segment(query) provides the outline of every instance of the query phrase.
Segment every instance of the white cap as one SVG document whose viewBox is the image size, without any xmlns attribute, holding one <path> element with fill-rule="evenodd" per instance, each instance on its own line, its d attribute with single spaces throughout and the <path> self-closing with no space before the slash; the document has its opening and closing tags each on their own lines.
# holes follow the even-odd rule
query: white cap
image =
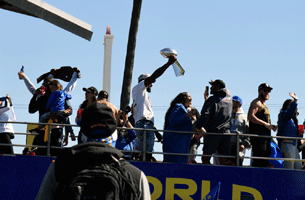
<svg viewBox="0 0 305 200">
<path fill-rule="evenodd" d="M 141 74 L 138 78 L 139 83 L 140 81 L 147 78 L 151 76 L 150 74 L 144 73 L 145 74 Z"/>
</svg>

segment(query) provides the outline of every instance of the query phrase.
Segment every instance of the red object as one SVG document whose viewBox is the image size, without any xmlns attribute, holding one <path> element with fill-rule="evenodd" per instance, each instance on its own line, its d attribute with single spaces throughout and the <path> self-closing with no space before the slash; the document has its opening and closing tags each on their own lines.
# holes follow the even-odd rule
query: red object
<svg viewBox="0 0 305 200">
<path fill-rule="evenodd" d="M 110 26 L 107 26 L 106 33 L 107 35 L 111 35 Z"/>
<path fill-rule="evenodd" d="M 83 110 L 84 109 L 78 109 L 77 116 L 80 117 L 81 117 Z"/>
<path fill-rule="evenodd" d="M 43 95 L 45 93 L 46 87 L 44 86 L 42 86 L 40 87 L 41 91 L 41 95 Z"/>
<path fill-rule="evenodd" d="M 299 133 L 304 134 L 304 125 L 299 125 Z"/>
</svg>

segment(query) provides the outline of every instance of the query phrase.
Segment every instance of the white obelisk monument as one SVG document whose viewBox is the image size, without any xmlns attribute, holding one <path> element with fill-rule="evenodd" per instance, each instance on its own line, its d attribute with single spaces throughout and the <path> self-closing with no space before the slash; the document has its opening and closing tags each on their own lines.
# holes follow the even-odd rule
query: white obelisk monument
<svg viewBox="0 0 305 200">
<path fill-rule="evenodd" d="M 109 95 L 108 99 L 110 102 L 110 96 L 111 90 L 110 92 L 111 80 L 111 66 L 112 48 L 113 40 L 114 36 L 112 34 L 111 36 L 110 26 L 107 26 L 106 35 L 104 35 L 104 43 L 103 41 L 104 47 L 104 61 L 103 80 L 103 90 L 107 91 Z"/>
</svg>

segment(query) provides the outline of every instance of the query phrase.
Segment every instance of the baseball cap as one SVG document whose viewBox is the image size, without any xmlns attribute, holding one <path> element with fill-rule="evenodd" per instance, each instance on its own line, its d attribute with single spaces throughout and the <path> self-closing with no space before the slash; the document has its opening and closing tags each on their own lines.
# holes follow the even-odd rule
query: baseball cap
<svg viewBox="0 0 305 200">
<path fill-rule="evenodd" d="M 238 96 L 234 96 L 232 97 L 233 101 L 239 102 L 242 106 L 242 99 Z"/>
<path fill-rule="evenodd" d="M 225 83 L 221 80 L 219 79 L 216 80 L 209 84 L 214 85 L 220 87 L 221 89 L 226 87 Z"/>
<path fill-rule="evenodd" d="M 83 88 L 83 91 L 89 92 L 94 94 L 97 95 L 98 95 L 98 90 L 94 87 L 92 86 L 88 88 Z"/>
<path fill-rule="evenodd" d="M 261 90 L 265 88 L 269 88 L 271 90 L 274 88 L 270 87 L 270 85 L 266 83 L 263 83 L 259 85 L 258 90 Z"/>
<path fill-rule="evenodd" d="M 108 92 L 104 91 L 106 90 L 101 90 L 98 95 L 98 97 L 103 99 L 105 99 L 103 98 L 108 99 Z"/>
<path fill-rule="evenodd" d="M 82 118 L 80 126 L 81 130 L 84 134 L 86 136 L 90 138 L 105 138 L 110 136 L 116 130 L 117 126 L 115 118 L 113 117 L 113 113 L 111 108 L 102 103 L 95 102 L 86 108 L 84 110 L 82 114 Z"/>
<path fill-rule="evenodd" d="M 145 74 L 141 74 L 138 78 L 139 83 L 140 81 L 147 78 L 151 76 L 150 74 L 144 73 Z"/>
</svg>

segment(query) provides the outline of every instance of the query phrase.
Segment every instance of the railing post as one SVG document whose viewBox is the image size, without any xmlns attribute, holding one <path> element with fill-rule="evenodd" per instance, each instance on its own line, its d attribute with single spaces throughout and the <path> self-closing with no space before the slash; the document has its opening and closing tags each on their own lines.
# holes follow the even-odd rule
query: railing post
<svg viewBox="0 0 305 200">
<path fill-rule="evenodd" d="M 239 166 L 239 148 L 240 144 L 239 139 L 239 135 L 240 134 L 236 133 L 236 166 Z"/>
<path fill-rule="evenodd" d="M 51 135 L 51 124 L 46 125 L 48 126 L 48 133 L 47 148 L 47 156 L 48 156 L 52 155 L 50 153 L 50 143 L 51 137 L 50 139 Z"/>
<path fill-rule="evenodd" d="M 146 161 L 146 146 L 147 144 L 146 143 L 147 139 L 146 141 L 147 135 L 146 136 L 147 133 L 146 128 L 144 128 L 143 142 L 142 140 L 143 144 L 143 161 Z"/>
</svg>

